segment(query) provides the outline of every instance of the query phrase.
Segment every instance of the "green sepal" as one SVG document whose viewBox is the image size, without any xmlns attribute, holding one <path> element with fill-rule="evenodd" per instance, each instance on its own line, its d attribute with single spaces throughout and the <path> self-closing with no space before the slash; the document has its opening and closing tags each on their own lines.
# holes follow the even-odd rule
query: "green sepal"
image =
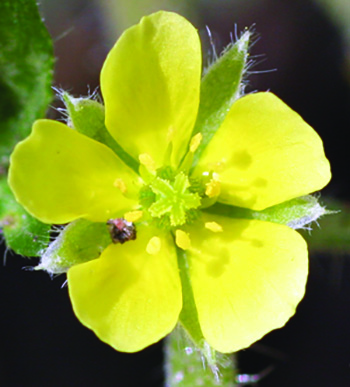
<svg viewBox="0 0 350 387">
<path fill-rule="evenodd" d="M 43 117 L 52 98 L 51 86 L 52 82 L 54 58 L 51 39 L 39 15 L 36 0 L 1 0 L 0 5 L 0 39 L 1 43 L 0 54 L 0 154 L 0 166 L 5 164 L 15 144 L 29 134 L 33 122 L 38 118 Z"/>
<path fill-rule="evenodd" d="M 175 385 L 176 378 L 179 372 L 184 375 L 180 385 L 187 386 L 197 385 L 199 374 L 204 386 L 213 386 L 217 385 L 234 386 L 234 381 L 233 358 L 217 352 L 207 343 L 203 335 L 198 318 L 198 314 L 194 298 L 190 277 L 190 270 L 188 257 L 185 251 L 177 247 L 178 266 L 181 280 L 183 300 L 183 306 L 179 318 L 179 322 L 175 331 L 171 333 L 167 340 L 166 347 L 167 363 L 171 364 L 171 368 L 167 369 L 167 381 L 170 387 Z"/>
<path fill-rule="evenodd" d="M 137 173 L 139 170 L 139 162 L 137 161 L 131 156 L 115 141 L 106 128 L 105 123 L 105 110 L 102 104 L 95 100 L 87 98 L 74 98 L 65 92 L 61 95 L 66 106 L 69 119 L 68 124 L 77 131 L 93 139 L 106 145 L 118 155 L 120 159 Z"/>
<path fill-rule="evenodd" d="M 18 254 L 29 257 L 40 256 L 49 243 L 51 225 L 42 223 L 27 213 L 21 205 L 17 203 L 6 181 L 5 176 L 0 179 L 0 228 L 2 230 L 6 243 L 6 245 Z"/>
<path fill-rule="evenodd" d="M 51 274 L 58 274 L 66 272 L 71 266 L 98 258 L 102 252 L 111 242 L 111 238 L 105 223 L 97 223 L 82 219 L 78 219 L 65 227 L 42 255 L 40 264 L 35 268 L 38 270 L 44 270 Z"/>
<path fill-rule="evenodd" d="M 317 197 L 310 195 L 298 198 L 273 206 L 261 211 L 256 211 L 244 208 L 224 204 L 216 202 L 213 206 L 202 210 L 209 213 L 233 218 L 246 219 L 254 219 L 286 225 L 294 229 L 305 229 L 310 224 L 329 212 L 322 206 L 318 202 Z"/>
<path fill-rule="evenodd" d="M 195 350 L 199 350 L 202 355 L 211 369 L 216 369 L 216 351 L 209 346 L 202 333 L 200 326 L 191 283 L 189 271 L 189 264 L 187 255 L 181 248 L 177 248 L 178 265 L 181 279 L 183 300 L 183 307 L 179 317 L 179 323 L 192 343 Z"/>
<path fill-rule="evenodd" d="M 194 156 L 193 166 L 195 166 L 202 152 L 208 144 L 224 120 L 234 101 L 240 97 L 243 91 L 242 80 L 247 63 L 249 43 L 251 34 L 250 31 L 246 31 L 234 44 L 229 45 L 220 57 L 209 67 L 202 80 L 201 85 L 200 102 L 198 114 L 192 136 L 201 131 L 203 138 Z"/>
<path fill-rule="evenodd" d="M 350 254 L 350 207 L 348 202 L 344 202 L 329 198 L 322 198 L 327 207 L 327 213 L 332 214 L 338 214 L 335 216 L 330 216 L 323 219 L 320 227 L 315 227 L 310 234 L 310 232 L 303 232 L 303 236 L 306 240 L 311 253 L 315 252 L 329 253 L 335 256 L 344 256 Z"/>
</svg>

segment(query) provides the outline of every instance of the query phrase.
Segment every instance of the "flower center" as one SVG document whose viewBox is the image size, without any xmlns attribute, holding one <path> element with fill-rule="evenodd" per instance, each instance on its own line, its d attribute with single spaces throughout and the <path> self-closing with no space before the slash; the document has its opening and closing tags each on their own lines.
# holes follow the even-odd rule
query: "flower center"
<svg viewBox="0 0 350 387">
<path fill-rule="evenodd" d="M 165 179 L 158 176 L 148 185 L 154 196 L 154 202 L 149 206 L 148 210 L 151 216 L 155 218 L 168 217 L 170 221 L 170 226 L 179 226 L 185 224 L 187 220 L 187 215 L 190 210 L 198 208 L 201 203 L 201 199 L 198 193 L 193 193 L 189 191 L 190 185 L 188 178 L 183 172 L 179 172 L 172 180 Z"/>
<path fill-rule="evenodd" d="M 156 164 L 150 155 L 146 153 L 139 155 L 140 166 L 139 171 L 142 178 L 145 183 L 144 187 L 140 190 L 139 201 L 141 209 L 137 211 L 136 218 L 139 213 L 153 219 L 160 228 L 172 229 L 192 222 L 199 218 L 199 207 L 204 208 L 210 206 L 215 203 L 220 193 L 220 186 L 219 177 L 210 172 L 205 173 L 201 178 L 193 178 L 189 179 L 188 174 L 190 173 L 193 160 L 193 156 L 199 145 L 202 139 L 202 134 L 198 133 L 190 140 L 189 149 L 176 172 L 175 170 L 165 162 L 165 166 L 157 169 Z M 182 245 L 189 245 L 185 240 L 186 238 L 182 235 L 180 239 Z M 129 220 L 135 216 L 135 211 L 125 217 Z"/>
</svg>

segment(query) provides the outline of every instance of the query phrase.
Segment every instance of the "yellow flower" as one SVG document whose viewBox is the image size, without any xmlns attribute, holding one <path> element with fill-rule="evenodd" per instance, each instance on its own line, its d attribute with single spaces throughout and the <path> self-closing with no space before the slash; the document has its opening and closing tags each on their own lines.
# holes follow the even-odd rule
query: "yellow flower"
<svg viewBox="0 0 350 387">
<path fill-rule="evenodd" d="M 254 210 L 260 210 L 321 189 L 330 181 L 330 171 L 320 138 L 298 115 L 271 93 L 259 93 L 243 96 L 233 104 L 225 119 L 192 170 L 188 166 L 202 139 L 201 133 L 191 138 L 198 110 L 201 72 L 201 53 L 199 37 L 193 26 L 183 18 L 173 13 L 159 12 L 142 19 L 140 23 L 125 32 L 108 55 L 101 73 L 101 90 L 104 98 L 107 130 L 132 158 L 140 161 L 140 175 L 130 168 L 107 146 L 79 133 L 62 123 L 49 120 L 39 120 L 34 124 L 32 134 L 18 145 L 12 154 L 9 183 L 17 199 L 33 216 L 46 223 L 63 224 L 82 218 L 97 222 L 125 218 L 134 224 L 137 239 L 108 246 L 97 259 L 71 267 L 68 272 L 69 293 L 75 313 L 82 323 L 93 330 L 99 338 L 119 350 L 129 352 L 137 351 L 159 340 L 172 331 L 178 320 L 184 301 L 179 270 L 187 264 L 196 308 L 194 312 L 206 342 L 220 352 L 232 352 L 248 346 L 268 332 L 285 324 L 303 296 L 308 269 L 306 244 L 299 234 L 286 226 L 257 220 L 234 219 L 201 210 L 215 201 Z"/>
</svg>

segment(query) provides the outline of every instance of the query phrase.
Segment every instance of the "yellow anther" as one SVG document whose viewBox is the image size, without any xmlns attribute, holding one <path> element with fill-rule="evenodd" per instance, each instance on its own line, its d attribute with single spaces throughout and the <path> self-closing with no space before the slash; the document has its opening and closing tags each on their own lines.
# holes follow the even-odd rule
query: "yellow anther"
<svg viewBox="0 0 350 387">
<path fill-rule="evenodd" d="M 217 232 L 222 232 L 223 230 L 222 226 L 219 224 L 215 222 L 206 222 L 205 224 L 205 228 L 206 228 L 211 231 L 216 233 Z"/>
<path fill-rule="evenodd" d="M 147 153 L 144 153 L 139 155 L 139 159 L 140 163 L 146 167 L 149 171 L 155 171 L 156 169 L 156 164 L 152 157 Z"/>
<path fill-rule="evenodd" d="M 139 210 L 135 211 L 133 211 L 125 213 L 123 218 L 129 222 L 135 222 L 139 220 L 143 215 L 143 211 Z"/>
<path fill-rule="evenodd" d="M 127 187 L 125 183 L 122 178 L 118 178 L 114 181 L 113 185 L 119 189 L 122 193 L 125 193 L 127 191 Z"/>
<path fill-rule="evenodd" d="M 161 248 L 161 242 L 160 238 L 155 236 L 156 237 L 152 237 L 149 241 L 146 248 L 147 253 L 151 255 L 155 255 L 155 254 L 159 253 L 159 252 Z"/>
<path fill-rule="evenodd" d="M 196 135 L 192 137 L 190 144 L 190 152 L 194 153 L 197 149 L 201 142 L 203 137 L 201 133 L 197 133 Z"/>
<path fill-rule="evenodd" d="M 186 250 L 190 248 L 191 246 L 191 241 L 189 236 L 188 233 L 187 233 L 182 230 L 178 229 L 175 234 L 175 241 L 177 246 L 184 250 Z"/>
<path fill-rule="evenodd" d="M 208 183 L 206 185 L 206 189 L 205 193 L 209 198 L 213 198 L 214 197 L 219 196 L 219 195 L 221 191 L 221 186 L 219 181 L 214 179 L 213 179 Z"/>
</svg>

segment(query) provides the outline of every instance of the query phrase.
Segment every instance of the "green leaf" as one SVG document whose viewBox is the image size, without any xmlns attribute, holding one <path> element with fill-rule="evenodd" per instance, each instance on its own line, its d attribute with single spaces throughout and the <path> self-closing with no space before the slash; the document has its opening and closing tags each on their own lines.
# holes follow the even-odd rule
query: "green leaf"
<svg viewBox="0 0 350 387">
<path fill-rule="evenodd" d="M 120 158 L 122 160 L 137 173 L 139 169 L 139 163 L 126 152 L 113 138 L 105 127 L 105 110 L 103 105 L 96 101 L 88 98 L 75 98 L 64 92 L 62 94 L 62 98 L 66 106 L 69 118 L 69 125 L 79 132 L 93 139 L 106 145 L 114 151 Z"/>
<path fill-rule="evenodd" d="M 5 175 L 9 156 L 15 144 L 29 134 L 33 121 L 38 118 L 43 116 L 52 97 L 51 86 L 54 61 L 52 43 L 47 31 L 40 18 L 35 0 L 1 0 L 0 5 L 0 175 L 4 175 L 0 178 L 0 223 L 7 245 L 17 253 L 27 256 L 37 256 L 48 245 L 50 225 L 43 224 L 28 214 L 15 200 L 6 182 Z"/>
<path fill-rule="evenodd" d="M 71 266 L 98 258 L 102 252 L 111 243 L 111 239 L 106 223 L 96 223 L 83 219 L 78 219 L 67 226 L 61 231 L 55 241 L 51 243 L 49 247 L 42 256 L 41 263 L 35 268 L 38 270 L 45 270 L 51 274 L 59 274 L 67 271 Z"/>
<path fill-rule="evenodd" d="M 42 223 L 27 213 L 16 201 L 7 183 L 6 179 L 3 176 L 0 180 L 0 227 L 6 240 L 6 245 L 18 254 L 26 256 L 39 256 L 47 246 L 49 242 L 51 225 Z"/>
<path fill-rule="evenodd" d="M 256 211 L 244 208 L 224 204 L 220 203 L 216 203 L 212 206 L 203 210 L 206 212 L 234 218 L 247 219 L 254 219 L 276 223 L 283 224 L 295 229 L 307 229 L 309 224 L 316 221 L 322 216 L 330 212 L 319 204 L 317 198 L 314 196 L 309 195 L 304 197 L 297 198 L 268 208 L 262 211 Z"/>
<path fill-rule="evenodd" d="M 201 84 L 200 104 L 196 123 L 193 131 L 193 135 L 201 131 L 203 138 L 194 156 L 193 166 L 196 164 L 202 152 L 210 141 L 224 120 L 234 101 L 240 97 L 243 91 L 242 84 L 242 79 L 247 63 L 249 42 L 251 33 L 247 30 L 238 41 L 229 46 L 219 58 L 216 62 L 212 64 L 203 78 Z"/>
<path fill-rule="evenodd" d="M 29 134 L 33 121 L 38 118 L 44 116 L 46 109 L 52 98 L 51 87 L 54 61 L 52 43 L 49 35 L 40 17 L 35 0 L 0 0 L 0 7 L 0 141 L 0 153 L 4 164 L 15 144 Z"/>
</svg>

